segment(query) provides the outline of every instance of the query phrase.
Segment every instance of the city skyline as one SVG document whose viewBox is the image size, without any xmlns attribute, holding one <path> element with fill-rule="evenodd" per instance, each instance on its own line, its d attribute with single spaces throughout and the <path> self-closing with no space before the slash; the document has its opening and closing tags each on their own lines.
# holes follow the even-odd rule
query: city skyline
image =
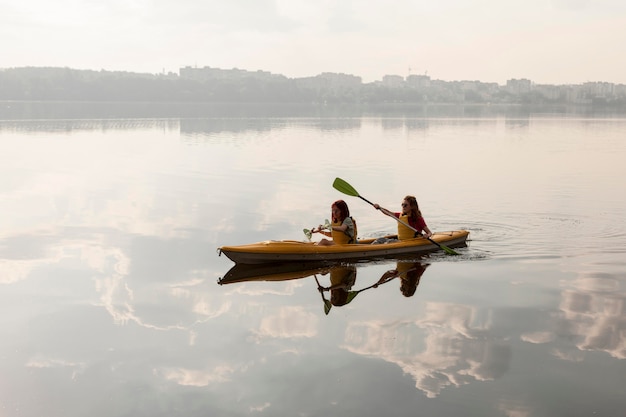
<svg viewBox="0 0 626 417">
<path fill-rule="evenodd" d="M 208 67 L 185 67 L 180 69 L 180 74 L 174 73 L 160 74 L 83 70 L 55 67 L 26 67 L 0 70 L 0 100 L 96 100 L 119 100 L 237 102 L 371 103 L 376 102 L 413 103 L 535 103 L 569 103 L 578 105 L 623 106 L 626 98 L 626 85 L 601 82 L 561 85 L 537 84 L 527 79 L 509 79 L 505 85 L 466 80 L 456 81 L 432 80 L 429 76 L 410 75 L 405 78 L 399 75 L 387 75 L 381 80 L 364 84 L 360 76 L 342 73 L 323 73 L 313 77 L 293 78 L 264 71 L 249 71 L 242 69 L 224 69 Z"/>
<path fill-rule="evenodd" d="M 626 39 L 626 4 L 617 0 L 542 0 L 498 2 L 494 0 L 471 2 L 444 0 L 428 3 L 409 0 L 373 1 L 362 4 L 329 0 L 313 3 L 297 0 L 235 0 L 228 2 L 182 0 L 176 3 L 141 0 L 130 2 L 117 0 L 101 3 L 60 0 L 56 2 L 0 0 L 0 46 L 3 50 L 2 67 L 53 67 L 146 73 L 178 72 L 179 68 L 192 65 L 267 71 L 293 78 L 309 77 L 326 72 L 352 74 L 362 77 L 364 83 L 381 80 L 384 75 L 424 74 L 443 81 L 466 80 L 503 84 L 509 79 L 529 79 L 535 83 L 559 85 L 592 82 L 626 83 L 626 63 L 617 49 Z"/>
<path fill-rule="evenodd" d="M 434 77 L 429 74 L 416 74 L 409 71 L 406 75 L 398 74 L 384 74 L 378 79 L 367 81 L 363 80 L 360 74 L 343 73 L 331 71 L 325 71 L 321 73 L 306 75 L 302 77 L 289 77 L 285 74 L 269 72 L 263 69 L 252 70 L 244 68 L 221 68 L 213 67 L 209 65 L 203 66 L 187 66 L 179 68 L 177 75 L 181 76 L 181 70 L 190 69 L 202 70 L 207 69 L 225 72 L 234 71 L 251 74 L 258 73 L 263 73 L 268 75 L 283 76 L 293 79 L 306 78 L 313 78 L 322 76 L 325 74 L 359 77 L 364 84 L 371 83 L 384 82 L 387 77 L 400 77 L 405 81 L 416 76 L 420 77 L 424 76 L 433 81 L 439 81 L 452 83 L 459 82 L 476 82 L 486 84 L 497 84 L 501 86 L 507 85 L 511 81 L 515 82 L 522 81 L 535 85 L 540 85 L 543 83 L 538 83 L 531 79 L 525 78 L 508 78 L 502 83 L 498 83 L 487 81 L 480 79 L 470 79 L 466 78 L 451 80 L 444 80 Z M 626 85 L 626 83 L 615 83 L 604 80 L 583 81 L 585 82 L 575 83 L 551 84 L 547 83 L 543 85 L 567 86 L 568 85 L 581 85 L 591 83 L 620 85 Z"/>
<path fill-rule="evenodd" d="M 268 77 L 273 76 L 285 77 L 289 79 L 302 79 L 322 77 L 325 75 L 331 75 L 361 78 L 361 84 L 380 83 L 385 83 L 386 79 L 400 77 L 403 81 L 407 81 L 413 77 L 426 77 L 432 82 L 455 83 L 471 82 L 483 84 L 496 84 L 499 86 L 505 86 L 511 82 L 527 82 L 531 85 L 547 85 L 560 86 L 594 84 L 608 84 L 621 87 L 626 85 L 626 83 L 614 83 L 609 81 L 603 80 L 586 81 L 578 83 L 561 83 L 559 84 L 539 83 L 534 80 L 526 78 L 508 78 L 502 83 L 487 81 L 480 79 L 466 79 L 445 80 L 426 74 L 414 74 L 409 71 L 407 75 L 397 74 L 384 74 L 378 79 L 367 81 L 362 79 L 359 74 L 355 74 L 327 71 L 316 74 L 305 75 L 301 77 L 290 77 L 284 74 L 267 71 L 263 69 L 257 69 L 253 70 L 244 68 L 223 68 L 213 67 L 209 65 L 201 66 L 190 66 L 188 65 L 167 73 L 163 72 L 138 72 L 122 69 L 116 70 L 112 70 L 88 68 L 83 69 L 66 66 L 33 66 L 11 67 L 0 67 L 0 71 L 21 70 L 31 69 L 36 70 L 62 70 L 66 69 L 72 71 L 98 72 L 121 73 L 153 76 L 157 77 L 162 76 L 170 77 L 174 75 L 178 77 L 185 78 L 180 72 L 189 69 L 202 70 L 209 69 L 226 73 L 231 72 L 235 72 L 242 76 L 261 74 Z"/>
</svg>

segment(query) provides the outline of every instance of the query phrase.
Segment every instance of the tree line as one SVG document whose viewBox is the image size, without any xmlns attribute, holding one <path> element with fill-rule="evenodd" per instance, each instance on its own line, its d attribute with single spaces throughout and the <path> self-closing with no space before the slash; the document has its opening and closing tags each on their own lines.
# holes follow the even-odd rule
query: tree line
<svg viewBox="0 0 626 417">
<path fill-rule="evenodd" d="M 154 74 L 112 71 L 99 71 L 49 67 L 25 67 L 0 70 L 0 100 L 7 101 L 113 101 L 146 102 L 283 103 L 449 103 L 539 103 L 546 102 L 545 98 L 533 93 L 514 95 L 502 90 L 495 92 L 465 91 L 456 83 L 452 82 L 437 86 L 418 88 L 394 88 L 376 83 L 367 83 L 356 86 L 328 86 L 280 76 L 260 77 L 252 75 L 218 79 L 198 80 L 181 77 L 176 73 Z M 626 100 L 622 99 L 611 105 L 626 106 Z"/>
</svg>

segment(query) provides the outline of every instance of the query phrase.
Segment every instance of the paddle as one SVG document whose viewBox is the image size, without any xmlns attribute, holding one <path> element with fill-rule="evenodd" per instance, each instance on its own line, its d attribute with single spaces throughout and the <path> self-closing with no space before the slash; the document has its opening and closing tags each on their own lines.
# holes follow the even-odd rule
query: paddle
<svg viewBox="0 0 626 417">
<path fill-rule="evenodd" d="M 374 204 L 359 194 L 355 188 L 348 183 L 342 179 L 337 177 L 333 183 L 333 187 L 339 191 L 345 194 L 356 197 L 360 198 L 374 207 Z M 458 255 L 458 253 L 452 249 L 435 241 L 428 237 L 422 236 L 424 237 L 448 254 L 453 255 Z M 416 229 L 402 221 L 396 217 L 383 212 L 386 215 L 393 218 L 398 222 L 404 225 L 412 230 L 417 233 L 418 232 Z"/>
<path fill-rule="evenodd" d="M 320 284 L 316 274 L 314 274 L 314 277 L 317 283 L 318 287 L 318 291 L 320 292 L 322 299 L 324 303 L 324 311 L 326 315 L 328 315 L 332 307 L 332 303 L 324 297 L 323 288 Z"/>
<path fill-rule="evenodd" d="M 309 241 L 311 240 L 313 231 L 316 229 L 314 227 L 313 230 L 307 229 L 303 229 L 303 232 Z M 326 218 L 325 223 L 322 227 L 317 229 L 316 231 L 325 230 L 323 229 L 329 230 L 331 229 L 331 225 L 328 219 L 327 220 Z"/>
</svg>

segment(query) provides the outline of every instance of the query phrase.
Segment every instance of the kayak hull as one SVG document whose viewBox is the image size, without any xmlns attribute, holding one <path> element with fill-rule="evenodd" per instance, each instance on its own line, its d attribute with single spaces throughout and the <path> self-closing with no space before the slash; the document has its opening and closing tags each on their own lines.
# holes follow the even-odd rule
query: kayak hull
<svg viewBox="0 0 626 417">
<path fill-rule="evenodd" d="M 317 274 L 325 275 L 333 268 L 342 263 L 335 264 L 327 262 L 304 262 L 269 263 L 251 264 L 237 263 L 221 278 L 217 281 L 220 285 L 240 282 L 257 281 L 284 281 L 305 278 Z"/>
<path fill-rule="evenodd" d="M 218 248 L 218 254 L 223 254 L 236 263 L 249 264 L 275 263 L 282 262 L 332 262 L 364 260 L 378 258 L 388 258 L 403 255 L 422 254 L 442 249 L 428 239 L 421 237 L 416 238 L 377 244 L 373 242 L 377 239 L 361 239 L 357 244 L 351 244 L 324 246 L 317 245 L 313 242 L 305 242 L 289 240 L 277 241 L 272 240 L 236 246 L 225 246 Z M 465 230 L 455 230 L 457 231 L 439 232 L 432 235 L 431 240 L 448 247 L 465 247 L 469 232 Z"/>
</svg>

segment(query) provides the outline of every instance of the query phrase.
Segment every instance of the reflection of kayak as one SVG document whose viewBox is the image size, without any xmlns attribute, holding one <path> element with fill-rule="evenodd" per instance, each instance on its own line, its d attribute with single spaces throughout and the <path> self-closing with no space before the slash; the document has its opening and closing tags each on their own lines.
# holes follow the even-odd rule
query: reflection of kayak
<svg viewBox="0 0 626 417">
<path fill-rule="evenodd" d="M 349 244 L 326 246 L 316 245 L 312 242 L 303 242 L 290 240 L 278 241 L 266 241 L 236 246 L 223 246 L 218 249 L 220 254 L 224 253 L 228 258 L 237 263 L 252 264 L 285 262 L 334 261 L 350 261 L 377 258 L 388 258 L 400 255 L 412 255 L 435 251 L 441 249 L 437 245 L 422 237 L 376 244 L 376 239 L 361 239 L 355 244 Z M 449 247 L 465 247 L 469 232 L 465 230 L 458 231 L 440 232 L 433 234 L 431 240 Z"/>
<path fill-rule="evenodd" d="M 326 274 L 331 268 L 328 263 L 306 262 L 289 262 L 287 263 L 243 264 L 239 263 L 232 267 L 218 282 L 220 285 L 248 281 L 282 281 L 303 278 L 317 274 Z"/>
</svg>

